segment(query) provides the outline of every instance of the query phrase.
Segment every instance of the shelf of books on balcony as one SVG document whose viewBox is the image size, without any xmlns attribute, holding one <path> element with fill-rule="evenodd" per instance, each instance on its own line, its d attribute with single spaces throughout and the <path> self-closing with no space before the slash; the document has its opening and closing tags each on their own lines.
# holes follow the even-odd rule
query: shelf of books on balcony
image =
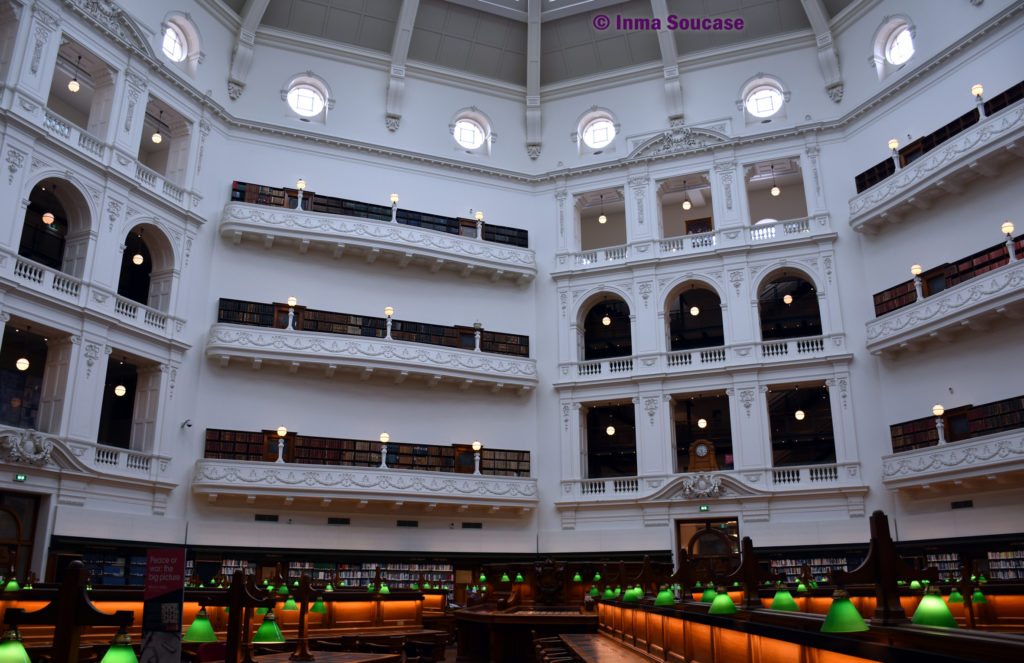
<svg viewBox="0 0 1024 663">
<path fill-rule="evenodd" d="M 364 440 L 307 436 L 290 433 L 285 437 L 284 460 L 291 463 L 364 467 L 379 467 L 381 443 L 376 440 Z M 387 465 L 389 469 L 447 472 L 473 472 L 472 448 L 467 445 L 433 445 L 390 441 L 387 450 Z M 206 429 L 204 458 L 213 459 L 247 461 L 276 461 L 280 439 L 274 431 L 239 431 L 216 429 Z M 495 449 L 486 447 L 481 450 L 480 471 L 484 475 L 530 477 L 530 451 Z"/>
<path fill-rule="evenodd" d="M 115 552 L 92 552 L 83 554 L 82 560 L 89 572 L 90 583 L 94 585 L 118 586 L 123 585 L 143 585 L 145 581 L 146 556 L 131 556 L 121 555 Z"/>
<path fill-rule="evenodd" d="M 929 134 L 914 141 L 898 150 L 898 157 L 901 167 L 905 167 L 979 122 L 981 118 L 979 111 L 975 108 Z M 896 169 L 893 159 L 890 157 L 855 176 L 856 193 L 861 193 L 894 174 Z M 989 117 L 996 114 L 1015 103 L 1024 97 L 1024 81 L 994 96 L 983 104 L 985 116 Z"/>
<path fill-rule="evenodd" d="M 387 318 L 316 310 L 295 306 L 293 325 L 294 330 L 377 338 L 386 338 Z M 393 340 L 427 344 L 473 351 L 475 347 L 475 328 L 471 326 L 447 326 L 392 319 L 391 336 Z M 289 311 L 287 304 L 270 304 L 221 298 L 218 307 L 218 322 L 265 327 L 287 328 Z M 529 336 L 481 330 L 480 351 L 529 358 Z"/>
<path fill-rule="evenodd" d="M 945 437 L 948 443 L 1016 429 L 1024 428 L 1024 396 L 1016 396 L 1011 398 L 976 406 L 968 405 L 946 410 L 942 417 L 945 424 Z M 928 417 L 889 426 L 894 453 L 932 446 L 938 444 L 938 438 L 935 417 Z"/>
<path fill-rule="evenodd" d="M 955 553 L 939 553 L 935 554 L 926 554 L 925 560 L 928 567 L 933 567 L 938 570 L 940 578 L 959 577 L 961 566 L 961 562 L 959 554 Z"/>
<path fill-rule="evenodd" d="M 784 573 L 788 582 L 793 583 L 799 579 L 804 566 L 809 566 L 814 580 L 819 581 L 833 571 L 847 571 L 857 567 L 863 559 L 844 556 L 834 557 L 798 558 L 776 559 L 769 560 L 771 570 L 773 574 Z"/>
<path fill-rule="evenodd" d="M 391 207 L 321 195 L 304 189 L 301 200 L 301 209 L 318 213 L 342 215 L 391 223 L 392 213 Z M 444 233 L 473 237 L 477 237 L 477 222 L 473 219 L 436 215 L 399 208 L 395 212 L 396 223 Z M 232 185 L 231 201 L 295 209 L 299 203 L 299 189 L 280 188 L 235 181 Z M 528 230 L 483 223 L 482 240 L 524 248 L 528 247 Z"/>
<path fill-rule="evenodd" d="M 1008 551 L 1002 551 L 988 552 L 987 555 L 989 570 L 988 578 L 994 580 L 1024 580 L 1024 550 L 1010 550 Z"/>
<path fill-rule="evenodd" d="M 1009 256 L 1005 243 L 1000 243 L 950 263 L 946 263 L 926 269 L 921 275 L 923 293 L 926 298 L 1008 264 Z M 914 303 L 917 300 L 913 280 L 908 280 L 873 295 L 876 317 Z M 1024 257 L 1024 233 L 1014 238 L 1015 253 L 1019 259 Z"/>
<path fill-rule="evenodd" d="M 364 587 L 374 580 L 377 567 L 381 567 L 381 575 L 391 588 L 406 587 L 419 583 L 421 578 L 430 584 L 451 587 L 454 581 L 454 572 L 451 563 L 402 563 L 392 562 L 381 564 L 371 562 L 359 563 L 305 562 L 289 562 L 287 573 L 289 582 L 297 580 L 304 574 L 308 574 L 313 581 L 326 582 L 339 577 L 348 587 Z"/>
</svg>

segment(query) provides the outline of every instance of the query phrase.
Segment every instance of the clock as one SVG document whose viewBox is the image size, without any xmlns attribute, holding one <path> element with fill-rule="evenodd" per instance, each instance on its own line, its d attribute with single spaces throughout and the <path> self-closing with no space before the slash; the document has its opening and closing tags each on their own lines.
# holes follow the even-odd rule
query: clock
<svg viewBox="0 0 1024 663">
<path fill-rule="evenodd" d="M 717 460 L 713 443 L 705 439 L 697 439 L 690 445 L 689 462 L 688 472 L 692 472 L 718 470 Z"/>
</svg>

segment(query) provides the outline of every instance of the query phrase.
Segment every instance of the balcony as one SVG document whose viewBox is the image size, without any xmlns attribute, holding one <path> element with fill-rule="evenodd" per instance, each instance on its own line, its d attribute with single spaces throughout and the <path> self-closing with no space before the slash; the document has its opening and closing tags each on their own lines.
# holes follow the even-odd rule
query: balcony
<svg viewBox="0 0 1024 663">
<path fill-rule="evenodd" d="M 618 266 L 624 264 L 638 264 L 691 257 L 722 254 L 737 250 L 783 245 L 834 237 L 829 215 L 825 214 L 816 216 L 759 224 L 747 227 L 732 227 L 709 232 L 628 244 L 592 250 L 558 254 L 556 258 L 557 264 L 553 272 L 555 276 L 584 273 L 593 270 Z"/>
<path fill-rule="evenodd" d="M 940 197 L 948 193 L 960 193 L 968 181 L 978 176 L 995 177 L 1008 161 L 1024 156 L 1019 142 L 1024 134 L 1024 104 L 1019 101 L 956 134 L 850 199 L 850 226 L 856 231 L 874 234 L 888 223 L 897 223 L 907 214 L 915 210 L 927 209 Z"/>
<path fill-rule="evenodd" d="M 426 268 L 435 273 L 443 268 L 452 269 L 465 278 L 475 273 L 487 275 L 492 281 L 512 281 L 520 285 L 533 280 L 537 274 L 535 252 L 528 248 L 420 227 L 376 217 L 361 218 L 340 212 L 330 213 L 234 201 L 225 207 L 220 228 L 221 235 L 238 244 L 244 238 L 258 241 L 267 249 L 276 244 L 291 246 L 304 254 L 311 248 L 322 249 L 337 259 L 345 255 L 357 255 L 370 264 L 380 258 L 392 259 L 402 268 L 412 265 Z"/>
<path fill-rule="evenodd" d="M 34 293 L 53 303 L 63 304 L 72 309 L 99 314 L 119 322 L 125 326 L 173 342 L 183 348 L 190 347 L 182 341 L 185 320 L 125 298 L 104 288 L 90 284 L 70 275 L 25 258 L 0 247 L 0 281 L 12 282 L 17 290 Z"/>
<path fill-rule="evenodd" d="M 217 323 L 212 326 L 207 343 L 207 357 L 218 360 L 224 368 L 233 360 L 255 368 L 265 365 L 286 366 L 292 373 L 301 368 L 313 368 L 330 377 L 340 370 L 365 380 L 375 375 L 385 375 L 400 383 L 411 377 L 421 378 L 431 388 L 442 382 L 457 383 L 463 390 L 473 386 L 485 387 L 494 392 L 515 390 L 521 394 L 535 388 L 538 380 L 535 359 L 510 356 L 391 339 L 249 326 L 236 324 Z"/>
<path fill-rule="evenodd" d="M 538 502 L 537 482 L 534 478 L 462 474 L 443 472 L 365 467 L 347 467 L 285 463 L 201 459 L 196 462 L 192 483 L 193 493 L 219 505 L 250 507 L 259 500 L 272 500 L 277 504 L 321 510 L 332 505 L 349 509 L 402 509 L 402 513 L 485 513 L 489 515 L 524 515 L 535 509 Z"/>
<path fill-rule="evenodd" d="M 802 495 L 817 492 L 863 493 L 867 491 L 859 477 L 860 468 L 858 463 L 827 464 L 780 468 L 757 468 L 665 475 L 649 477 L 626 477 L 562 481 L 562 496 L 556 507 L 576 507 L 591 504 L 641 502 L 645 503 L 672 502 L 689 499 L 734 499 L 774 495 Z"/>
<path fill-rule="evenodd" d="M 1024 475 L 1024 427 L 1010 430 L 883 456 L 883 482 L 889 489 L 918 491 L 925 493 L 956 488 L 967 490 L 1019 486 Z"/>
<path fill-rule="evenodd" d="M 852 356 L 846 349 L 844 333 L 823 336 L 798 338 L 775 341 L 762 341 L 714 347 L 565 363 L 560 364 L 560 378 L 554 385 L 559 388 L 608 381 L 655 377 L 670 377 L 676 375 L 786 364 L 799 364 L 812 362 L 845 360 Z"/>
<path fill-rule="evenodd" d="M 981 330 L 987 328 L 993 318 L 1002 316 L 1018 318 L 1024 311 L 1024 260 L 1018 260 L 996 268 L 930 296 L 899 308 L 868 322 L 866 326 L 867 336 L 866 348 L 873 354 L 896 353 L 906 350 L 915 350 L 933 339 L 951 341 L 955 332 L 965 328 Z"/>
</svg>

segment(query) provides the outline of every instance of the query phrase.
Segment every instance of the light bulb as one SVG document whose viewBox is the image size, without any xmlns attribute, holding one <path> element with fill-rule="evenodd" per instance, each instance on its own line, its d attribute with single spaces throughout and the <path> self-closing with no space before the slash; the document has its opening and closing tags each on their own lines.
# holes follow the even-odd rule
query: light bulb
<svg viewBox="0 0 1024 663">
<path fill-rule="evenodd" d="M 784 295 L 783 300 L 784 304 L 788 305 L 792 304 L 793 300 L 793 298 L 791 294 L 788 294 Z"/>
<path fill-rule="evenodd" d="M 692 204 L 690 200 L 686 199 L 687 200 L 684 200 L 682 204 L 682 208 L 684 211 L 688 211 L 692 208 Z"/>
<path fill-rule="evenodd" d="M 297 298 L 293 296 L 291 296 L 287 298 L 287 303 L 289 307 L 295 307 L 297 304 Z"/>
<path fill-rule="evenodd" d="M 154 144 L 158 144 L 162 143 L 163 139 L 161 133 L 158 128 L 152 135 L 151 139 Z"/>
<path fill-rule="evenodd" d="M 303 178 L 299 178 L 296 184 L 296 188 L 301 191 L 306 189 L 306 182 Z"/>
<path fill-rule="evenodd" d="M 25 371 L 29 368 L 30 364 L 29 359 L 22 357 L 17 359 L 15 363 L 15 367 L 20 371 Z"/>
<path fill-rule="evenodd" d="M 53 213 L 49 212 L 45 212 L 42 216 L 42 220 L 44 224 L 49 225 L 53 224 L 55 220 Z"/>
<path fill-rule="evenodd" d="M 607 315 L 603 316 L 603 317 L 601 321 L 603 326 L 610 326 L 611 324 L 611 320 L 610 316 Z"/>
<path fill-rule="evenodd" d="M 471 446 L 474 452 L 478 452 L 480 451 L 482 447 L 482 443 L 479 441 L 473 441 Z"/>
<path fill-rule="evenodd" d="M 478 221 L 483 221 L 484 219 L 484 214 L 481 210 L 477 210 L 474 215 L 475 220 Z"/>
<path fill-rule="evenodd" d="M 394 193 L 390 194 L 390 201 L 392 205 L 396 205 L 399 201 L 399 196 L 397 193 Z"/>
<path fill-rule="evenodd" d="M 983 85 L 979 83 L 980 84 L 974 84 L 971 88 L 971 94 L 979 99 L 983 96 L 984 90 Z"/>
<path fill-rule="evenodd" d="M 706 419 L 705 418 L 702 418 L 698 419 L 697 424 L 698 428 L 703 429 L 707 427 L 708 423 Z"/>
<path fill-rule="evenodd" d="M 285 437 L 287 434 L 287 428 L 283 426 L 281 426 L 277 428 L 276 432 L 279 437 Z"/>
<path fill-rule="evenodd" d="M 115 396 L 120 397 L 124 397 L 127 392 L 127 388 L 123 385 L 119 384 L 114 387 L 113 393 L 114 391 Z"/>
<path fill-rule="evenodd" d="M 805 419 L 805 412 L 802 410 L 796 410 L 794 414 L 795 419 L 799 421 L 801 421 Z"/>
<path fill-rule="evenodd" d="M 1011 221 L 1007 220 L 1001 224 L 1000 228 L 1002 233 L 1008 236 L 1011 236 L 1015 229 L 1014 225 Z"/>
<path fill-rule="evenodd" d="M 608 436 L 612 436 L 615 434 L 616 430 L 614 426 L 610 425 L 606 427 L 605 431 Z"/>
<path fill-rule="evenodd" d="M 700 312 L 700 308 L 696 306 L 692 306 L 689 310 L 690 315 L 694 317 L 698 316 Z"/>
<path fill-rule="evenodd" d="M 140 253 L 135 253 L 132 258 L 132 263 L 137 266 L 142 265 L 144 261 L 144 256 Z"/>
<path fill-rule="evenodd" d="M 384 312 L 385 316 L 390 318 L 394 315 L 394 311 L 393 307 L 389 306 L 385 306 Z"/>
<path fill-rule="evenodd" d="M 896 138 L 893 138 L 888 141 L 887 145 L 889 149 L 895 152 L 899 148 L 900 144 Z"/>
<path fill-rule="evenodd" d="M 937 417 L 941 417 L 945 412 L 944 408 L 941 404 L 937 404 L 933 406 L 932 411 L 933 415 Z"/>
<path fill-rule="evenodd" d="M 923 272 L 921 265 L 917 264 L 912 264 L 910 271 L 913 276 L 918 276 Z"/>
<path fill-rule="evenodd" d="M 390 438 L 390 435 L 386 432 L 382 432 L 379 436 L 379 438 L 380 442 L 385 444 L 389 442 Z"/>
<path fill-rule="evenodd" d="M 77 78 L 74 78 L 69 81 L 67 86 L 69 91 L 73 93 L 79 92 L 80 88 L 80 84 L 77 80 Z"/>
<path fill-rule="evenodd" d="M 770 190 L 770 192 L 771 196 L 776 197 L 780 196 L 781 192 L 781 189 L 777 186 L 773 186 Z"/>
<path fill-rule="evenodd" d="M 601 214 L 598 218 L 598 223 L 603 225 L 607 223 L 607 217 L 605 214 Z"/>
</svg>

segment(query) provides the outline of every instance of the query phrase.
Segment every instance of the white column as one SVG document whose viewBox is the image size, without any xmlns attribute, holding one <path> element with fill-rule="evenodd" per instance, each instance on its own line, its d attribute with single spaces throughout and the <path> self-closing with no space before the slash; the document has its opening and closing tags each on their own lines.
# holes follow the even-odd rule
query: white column
<svg viewBox="0 0 1024 663">
<path fill-rule="evenodd" d="M 10 319 L 10 315 L 5 312 L 0 312 L 0 348 L 2 348 L 6 324 Z"/>
<path fill-rule="evenodd" d="M 828 213 L 819 157 L 820 151 L 817 145 L 808 145 L 801 160 L 804 187 L 808 216 Z"/>
<path fill-rule="evenodd" d="M 561 479 L 567 481 L 580 480 L 583 475 L 583 441 L 582 431 L 586 428 L 581 418 L 581 403 L 563 400 L 560 404 L 561 412 L 560 438 L 561 442 Z"/>
<path fill-rule="evenodd" d="M 766 388 L 752 383 L 739 383 L 728 389 L 732 442 L 735 470 L 766 467 L 771 465 L 771 453 L 770 432 L 765 395 Z"/>
<path fill-rule="evenodd" d="M 56 434 L 77 441 L 96 442 L 98 433 L 106 371 L 111 348 L 96 336 L 84 336 L 71 338 L 74 345 L 62 398 L 64 404 L 60 418 L 60 426 Z"/>
<path fill-rule="evenodd" d="M 714 164 L 710 177 L 712 196 L 712 206 L 714 229 L 721 229 L 748 225 L 744 212 L 742 191 L 743 187 L 743 181 L 737 165 L 733 160 Z"/>
<path fill-rule="evenodd" d="M 852 407 L 850 403 L 849 374 L 843 371 L 825 381 L 828 389 L 837 463 L 850 462 L 859 462 L 859 452 L 857 446 L 857 436 Z"/>
<path fill-rule="evenodd" d="M 38 430 L 57 435 L 61 433 L 63 414 L 67 404 L 66 399 L 73 394 L 68 389 L 72 373 L 79 357 L 78 346 L 71 337 L 49 339 L 47 343 L 47 353 L 41 389 L 39 414 L 36 426 Z"/>
<path fill-rule="evenodd" d="M 38 2 L 33 2 L 30 10 L 23 7 L 23 21 L 29 25 L 28 38 L 24 45 L 25 50 L 19 71 L 15 73 L 13 67 L 8 74 L 8 82 L 12 87 L 17 86 L 20 93 L 34 100 L 44 107 L 48 100 L 57 54 L 60 45 L 61 23 L 60 17 Z M 25 14 L 29 16 L 28 21 L 24 20 Z"/>
<path fill-rule="evenodd" d="M 98 235 L 95 226 L 81 229 L 69 234 L 66 239 L 61 271 L 68 274 L 84 280 L 91 280 L 91 262 L 89 258 L 91 254 L 95 254 L 98 246 L 97 239 Z M 99 224 L 94 219 L 92 223 Z"/>
<path fill-rule="evenodd" d="M 134 406 L 131 439 L 131 449 L 149 452 L 156 448 L 156 437 L 161 428 L 163 410 L 162 406 L 163 396 L 166 392 L 166 384 L 168 376 L 168 366 L 163 363 L 139 368 Z"/>
<path fill-rule="evenodd" d="M 636 412 L 636 424 L 638 476 L 664 475 L 672 473 L 674 468 L 671 423 L 671 409 L 670 396 L 663 395 L 660 390 L 641 393 L 640 397 L 633 400 L 638 406 Z"/>
<path fill-rule="evenodd" d="M 189 156 L 192 151 L 192 141 L 197 138 L 197 134 L 191 131 L 188 123 L 177 121 L 171 124 L 167 162 L 164 173 L 165 179 L 172 183 L 182 187 L 187 185 L 189 167 Z"/>
<path fill-rule="evenodd" d="M 125 73 L 124 93 L 117 110 L 113 143 L 115 148 L 133 161 L 137 159 L 143 130 L 144 116 L 148 100 L 147 93 L 148 81 L 142 70 L 128 69 Z M 134 162 L 124 167 L 130 170 L 129 174 L 134 179 Z"/>
<path fill-rule="evenodd" d="M 652 189 L 652 179 L 646 173 L 629 175 L 627 187 L 624 192 L 624 199 L 626 227 L 626 243 L 632 243 L 652 239 L 655 235 L 655 227 L 657 223 L 657 215 L 653 213 L 653 207 L 651 201 L 656 198 Z"/>
<path fill-rule="evenodd" d="M 114 108 L 118 98 L 117 91 L 118 80 L 105 66 L 92 77 L 94 92 L 89 113 L 87 132 L 101 141 L 106 143 L 112 138 L 110 130 L 115 118 Z"/>
</svg>

